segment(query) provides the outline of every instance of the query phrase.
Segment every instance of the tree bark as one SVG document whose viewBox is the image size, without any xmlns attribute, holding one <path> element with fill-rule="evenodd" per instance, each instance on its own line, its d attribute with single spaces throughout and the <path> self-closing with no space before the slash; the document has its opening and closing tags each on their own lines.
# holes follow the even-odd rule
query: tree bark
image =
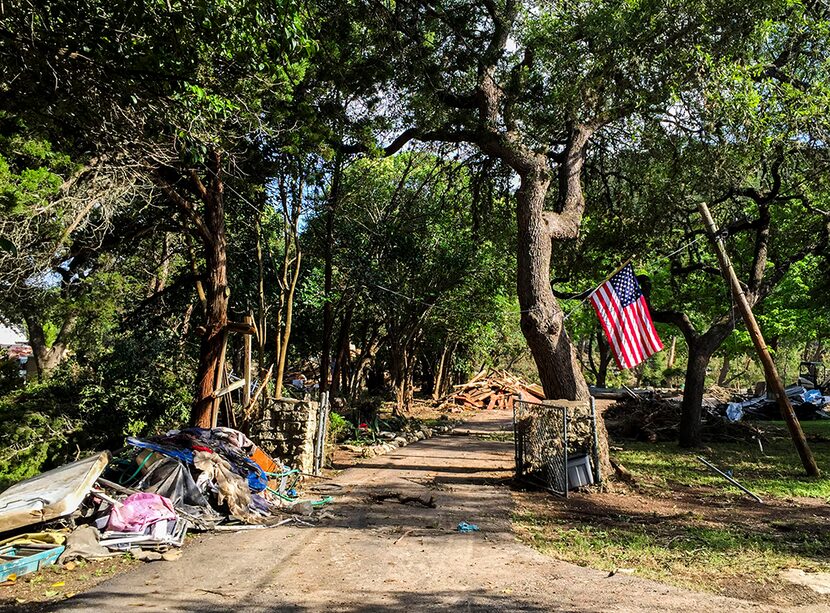
<svg viewBox="0 0 830 613">
<path fill-rule="evenodd" d="M 564 326 L 564 314 L 551 290 L 550 279 L 551 235 L 543 214 L 546 194 L 550 185 L 550 172 L 540 164 L 533 172 L 522 177 L 521 185 L 516 195 L 518 227 L 518 263 L 517 285 L 521 315 L 521 328 L 539 372 L 539 376 L 547 398 L 571 400 L 586 400 L 588 396 L 588 387 L 582 374 L 573 345 Z"/>
<path fill-rule="evenodd" d="M 24 319 L 26 323 L 29 343 L 32 348 L 34 362 L 38 377 L 41 381 L 62 362 L 68 351 L 68 338 L 73 331 L 79 317 L 73 313 L 66 316 L 55 340 L 51 345 L 47 345 L 44 329 L 40 320 L 33 313 L 24 313 Z"/>
<path fill-rule="evenodd" d="M 328 390 L 329 383 L 331 360 L 331 345 L 334 321 L 332 298 L 333 266 L 333 241 L 335 218 L 339 197 L 342 166 L 342 154 L 338 153 L 335 158 L 331 189 L 327 203 L 326 226 L 326 239 L 324 243 L 324 291 L 323 324 L 320 371 L 320 391 Z M 336 386 L 333 380 L 332 385 Z"/>
<path fill-rule="evenodd" d="M 731 363 L 731 356 L 728 354 L 724 354 L 723 361 L 719 373 L 717 382 L 718 386 L 725 386 L 728 379 Z"/>
<path fill-rule="evenodd" d="M 596 378 L 598 387 L 606 387 L 607 383 L 607 377 L 608 369 L 612 359 L 609 343 L 606 340 L 600 327 L 598 325 L 597 330 L 597 345 L 599 353 L 599 363 Z"/>
<path fill-rule="evenodd" d="M 705 388 L 706 371 L 713 354 L 731 332 L 734 327 L 731 323 L 715 324 L 704 334 L 688 340 L 688 362 L 686 372 L 683 398 L 681 406 L 681 418 L 679 428 L 679 443 L 681 447 L 691 448 L 700 446 L 702 440 L 701 436 L 702 428 L 702 405 Z"/>
<path fill-rule="evenodd" d="M 438 364 L 435 370 L 435 374 L 433 382 L 433 387 L 432 396 L 433 400 L 438 400 L 441 396 L 441 392 L 443 384 L 444 371 L 446 360 L 450 350 L 450 343 L 445 340 Z"/>
<path fill-rule="evenodd" d="M 353 302 L 346 307 L 346 309 L 338 336 L 338 352 L 334 368 L 332 372 L 332 379 L 330 387 L 330 398 L 336 397 L 340 394 L 341 386 L 348 391 L 348 387 L 342 384 L 341 378 L 345 376 L 348 382 L 348 376 L 350 356 L 349 346 L 351 321 L 355 307 Z"/>
<path fill-rule="evenodd" d="M 198 427 L 209 428 L 212 424 L 213 395 L 222 366 L 220 362 L 227 318 L 229 297 L 229 290 L 227 278 L 227 248 L 223 193 L 224 185 L 219 176 L 220 162 L 219 152 L 213 152 L 213 176 L 209 179 L 202 197 L 204 204 L 204 221 L 208 235 L 203 236 L 203 250 L 206 268 L 203 285 L 206 310 L 205 331 L 201 339 L 200 354 L 196 377 L 196 396 L 191 417 L 192 424 Z"/>
<path fill-rule="evenodd" d="M 262 210 L 260 210 L 257 218 L 255 227 L 256 231 L 256 246 L 258 281 L 257 345 L 257 360 L 259 371 L 259 376 L 261 380 L 266 372 L 265 365 L 265 359 L 267 338 L 266 315 L 265 276 L 264 256 L 262 246 Z"/>
<path fill-rule="evenodd" d="M 677 337 L 672 335 L 672 340 L 670 346 L 667 359 L 667 369 L 671 369 L 675 367 L 676 353 Z"/>
</svg>

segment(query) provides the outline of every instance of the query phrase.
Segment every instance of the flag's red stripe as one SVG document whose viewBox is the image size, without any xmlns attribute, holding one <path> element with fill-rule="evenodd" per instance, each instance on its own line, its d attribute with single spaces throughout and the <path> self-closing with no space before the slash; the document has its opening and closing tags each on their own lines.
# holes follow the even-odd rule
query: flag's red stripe
<svg viewBox="0 0 830 613">
<path fill-rule="evenodd" d="M 641 297 L 642 303 L 643 311 L 647 320 L 650 330 L 653 334 L 656 341 L 656 351 L 663 350 L 664 346 L 660 338 L 654 325 L 646 302 L 645 297 Z"/>
<path fill-rule="evenodd" d="M 601 287 L 600 291 L 603 295 L 606 306 L 617 338 L 621 361 L 626 368 L 631 368 L 635 361 L 625 330 L 618 297 L 608 281 Z"/>
<path fill-rule="evenodd" d="M 652 355 L 660 350 L 659 338 L 658 337 L 655 329 L 648 315 L 648 308 L 644 297 L 641 297 L 637 302 L 638 310 L 643 327 L 646 333 L 646 338 L 648 339 Z"/>
<path fill-rule="evenodd" d="M 609 327 L 611 334 L 610 338 L 613 340 L 613 346 L 616 354 L 615 358 L 618 363 L 620 368 L 627 368 L 628 361 L 628 357 L 625 350 L 624 340 L 620 334 L 619 324 L 616 317 L 616 312 L 612 303 L 614 298 L 608 293 L 607 283 L 600 287 L 599 291 L 601 303 L 609 323 Z"/>
<path fill-rule="evenodd" d="M 613 296 L 613 301 L 612 305 L 616 313 L 616 322 L 623 340 L 623 347 L 625 351 L 627 359 L 626 360 L 627 368 L 631 368 L 639 362 L 636 345 L 634 344 L 632 335 L 629 329 L 627 319 L 615 291 L 609 282 L 606 287 L 606 291 Z"/>
<path fill-rule="evenodd" d="M 609 326 L 610 322 L 608 317 L 604 314 L 604 304 L 602 303 L 602 299 L 597 296 L 598 291 L 591 295 L 590 300 L 597 314 L 599 320 L 611 347 L 613 356 L 618 368 L 624 368 L 620 360 L 619 348 L 616 343 L 616 339 L 612 330 Z"/>
<path fill-rule="evenodd" d="M 655 350 L 648 326 L 645 321 L 641 310 L 642 304 L 642 297 L 641 297 L 630 306 L 632 316 L 636 324 L 637 330 L 643 346 L 645 358 L 655 354 Z"/>
<path fill-rule="evenodd" d="M 638 320 L 634 310 L 630 305 L 623 310 L 625 319 L 626 329 L 632 341 L 632 345 L 636 358 L 637 365 L 644 360 L 647 356 Z"/>
<path fill-rule="evenodd" d="M 619 369 L 625 368 L 625 357 L 623 353 L 618 335 L 618 331 L 613 321 L 612 314 L 610 307 L 607 303 L 607 298 L 603 290 L 605 286 L 601 286 L 597 291 L 595 295 L 595 301 L 602 324 L 612 350 L 612 354 Z"/>
</svg>

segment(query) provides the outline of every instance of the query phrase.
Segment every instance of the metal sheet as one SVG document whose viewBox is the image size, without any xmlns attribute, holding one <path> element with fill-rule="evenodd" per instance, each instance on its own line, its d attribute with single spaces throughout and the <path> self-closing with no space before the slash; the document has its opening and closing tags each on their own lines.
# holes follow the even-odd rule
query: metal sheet
<svg viewBox="0 0 830 613">
<path fill-rule="evenodd" d="M 92 488 L 96 480 L 105 469 L 110 460 L 110 453 L 106 451 L 43 473 L 30 479 L 17 483 L 0 494 L 0 532 L 11 530 L 68 515 L 75 511 Z"/>
</svg>

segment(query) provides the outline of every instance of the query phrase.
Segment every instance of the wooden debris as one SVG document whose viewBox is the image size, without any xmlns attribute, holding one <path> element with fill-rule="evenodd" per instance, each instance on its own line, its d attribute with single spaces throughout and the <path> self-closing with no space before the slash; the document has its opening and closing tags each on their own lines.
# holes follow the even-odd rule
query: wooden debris
<svg viewBox="0 0 830 613">
<path fill-rule="evenodd" d="M 467 383 L 454 386 L 454 391 L 441 400 L 438 410 L 457 408 L 465 410 L 481 410 L 512 409 L 514 398 L 519 397 L 530 402 L 541 402 L 544 398 L 544 392 L 541 386 L 526 382 L 505 371 L 490 369 L 484 369 L 475 376 Z"/>
<path fill-rule="evenodd" d="M 434 496 L 425 494 L 420 496 L 405 495 L 399 492 L 389 492 L 385 493 L 377 494 L 371 497 L 375 503 L 381 503 L 387 500 L 393 499 L 396 500 L 402 504 L 414 504 L 429 508 L 436 508 L 436 504 Z"/>
</svg>

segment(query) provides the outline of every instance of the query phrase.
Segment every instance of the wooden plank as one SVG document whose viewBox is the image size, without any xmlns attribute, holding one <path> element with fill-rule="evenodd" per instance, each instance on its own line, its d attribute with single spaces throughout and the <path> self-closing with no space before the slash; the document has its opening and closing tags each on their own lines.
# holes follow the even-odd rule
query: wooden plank
<svg viewBox="0 0 830 613">
<path fill-rule="evenodd" d="M 243 384 L 242 405 L 247 406 L 251 399 L 251 385 L 252 335 L 245 334 L 244 339 L 243 376 L 244 386 Z M 253 316 L 250 314 L 245 316 L 245 323 L 253 327 Z"/>
<path fill-rule="evenodd" d="M 212 397 L 217 399 L 231 392 L 244 386 L 246 381 L 244 379 L 240 379 L 221 388 L 213 392 Z"/>
<path fill-rule="evenodd" d="M 256 327 L 249 323 L 233 322 L 228 322 L 226 325 L 226 330 L 230 332 L 235 332 L 248 335 L 252 335 L 256 334 Z"/>
</svg>

